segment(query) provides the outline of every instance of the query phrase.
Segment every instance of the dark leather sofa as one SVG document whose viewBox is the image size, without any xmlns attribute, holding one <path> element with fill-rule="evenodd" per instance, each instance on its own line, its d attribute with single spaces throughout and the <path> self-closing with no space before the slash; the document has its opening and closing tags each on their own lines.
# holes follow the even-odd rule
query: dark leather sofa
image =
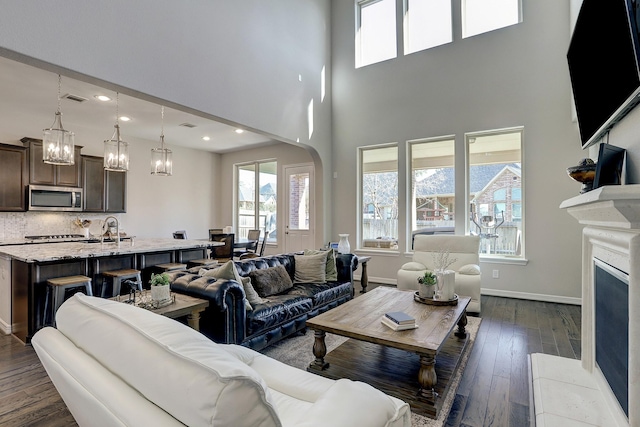
<svg viewBox="0 0 640 427">
<path fill-rule="evenodd" d="M 338 281 L 319 284 L 308 283 L 297 284 L 283 293 L 270 296 L 265 304 L 254 304 L 253 310 L 247 310 L 244 300 L 245 294 L 243 286 L 235 280 L 217 279 L 190 273 L 186 271 L 174 272 L 170 274 L 172 278 L 171 289 L 175 292 L 209 300 L 209 307 L 204 311 L 200 320 L 200 331 L 216 342 L 239 344 L 257 350 L 262 349 L 296 332 L 306 329 L 306 320 L 337 306 L 353 298 L 354 294 L 353 281 L 353 272 L 357 267 L 357 257 L 351 254 L 342 254 L 335 257 L 338 274 Z M 293 282 L 295 267 L 294 253 L 247 259 L 234 262 L 239 275 L 247 278 L 252 271 L 280 265 L 284 266 Z"/>
</svg>

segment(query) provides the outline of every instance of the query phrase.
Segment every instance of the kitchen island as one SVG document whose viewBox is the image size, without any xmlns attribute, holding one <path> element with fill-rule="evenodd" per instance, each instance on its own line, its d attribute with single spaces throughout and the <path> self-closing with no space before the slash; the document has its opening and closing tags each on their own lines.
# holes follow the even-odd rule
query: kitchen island
<svg viewBox="0 0 640 427">
<path fill-rule="evenodd" d="M 142 271 L 143 284 L 147 283 L 155 265 L 169 263 L 186 263 L 191 260 L 205 258 L 209 248 L 221 243 L 201 240 L 189 240 L 158 238 L 137 238 L 120 242 L 119 248 L 116 242 L 102 243 L 72 242 L 0 246 L 0 255 L 11 262 L 11 333 L 24 343 L 28 343 L 35 332 L 45 326 L 44 308 L 46 296 L 46 282 L 49 278 L 77 275 L 84 275 L 92 278 L 93 289 L 98 291 L 102 282 L 101 272 L 122 269 L 137 269 Z"/>
</svg>

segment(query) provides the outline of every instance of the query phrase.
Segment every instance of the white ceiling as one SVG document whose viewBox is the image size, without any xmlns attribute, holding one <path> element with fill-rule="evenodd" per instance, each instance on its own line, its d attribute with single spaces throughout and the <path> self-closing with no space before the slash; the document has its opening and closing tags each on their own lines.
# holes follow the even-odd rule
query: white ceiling
<svg viewBox="0 0 640 427">
<path fill-rule="evenodd" d="M 0 57 L 0 124 L 0 141 L 6 142 L 17 141 L 23 137 L 42 138 L 42 129 L 51 126 L 57 109 L 58 79 L 57 74 L 11 60 Z M 235 132 L 236 128 L 207 118 L 165 107 L 164 112 L 164 126 L 165 142 L 168 147 L 179 146 L 220 153 L 239 150 L 252 146 L 271 144 L 275 142 L 271 138 L 253 132 L 245 131 L 241 134 Z M 62 76 L 61 87 L 61 103 L 62 121 L 64 128 L 76 133 L 76 144 L 82 145 L 82 130 L 89 130 L 94 134 L 98 131 L 105 136 L 101 139 L 110 139 L 113 133 L 116 113 L 116 93 L 94 85 Z M 126 95 L 120 94 L 118 98 L 119 115 L 130 116 L 131 122 L 120 121 L 121 134 L 125 141 L 130 137 L 159 142 L 162 122 L 160 105 Z M 94 95 L 108 95 L 113 101 L 102 102 L 95 99 Z M 87 99 L 81 103 L 63 97 L 68 94 Z M 184 122 L 197 126 L 193 128 L 181 126 Z M 210 136 L 210 141 L 203 141 L 202 136 Z"/>
</svg>

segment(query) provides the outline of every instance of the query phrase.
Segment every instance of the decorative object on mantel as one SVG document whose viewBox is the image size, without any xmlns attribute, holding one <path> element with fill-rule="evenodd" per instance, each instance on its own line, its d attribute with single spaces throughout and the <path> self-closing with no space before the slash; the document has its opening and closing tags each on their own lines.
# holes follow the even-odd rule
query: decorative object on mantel
<svg viewBox="0 0 640 427">
<path fill-rule="evenodd" d="M 348 240 L 349 234 L 339 234 L 340 239 L 338 243 L 338 247 L 337 248 L 339 253 L 343 254 L 347 254 L 351 253 L 351 249 L 350 244 Z"/>
<path fill-rule="evenodd" d="M 427 270 L 424 275 L 418 278 L 419 288 L 419 292 L 420 297 L 433 299 L 435 291 L 435 287 L 437 283 L 437 279 L 436 275 L 432 272 Z"/>
<path fill-rule="evenodd" d="M 114 126 L 115 130 L 111 139 L 104 141 L 104 169 L 111 171 L 122 172 L 128 171 L 129 167 L 128 143 L 121 139 L 119 123 L 119 114 L 118 110 L 119 104 L 119 94 L 116 92 L 116 122 Z"/>
<path fill-rule="evenodd" d="M 61 77 L 58 73 L 58 105 L 53 124 L 48 128 L 43 130 L 43 162 L 56 165 L 74 165 L 74 133 L 64 129 L 61 120 Z"/>
<path fill-rule="evenodd" d="M 593 182 L 595 178 L 596 168 L 596 163 L 592 159 L 588 158 L 584 158 L 579 162 L 577 166 L 567 168 L 567 172 L 570 177 L 574 180 L 578 182 L 582 183 L 582 187 L 579 194 L 582 194 L 592 190 L 593 188 Z"/>
<path fill-rule="evenodd" d="M 162 116 L 160 141 L 161 145 L 159 148 L 153 148 L 151 151 L 151 175 L 168 176 L 172 176 L 172 150 L 165 148 L 164 135 L 164 129 L 163 125 L 164 121 L 164 105 L 161 108 L 161 118 Z"/>
<path fill-rule="evenodd" d="M 151 297 L 154 302 L 162 303 L 166 301 L 170 300 L 170 279 L 167 273 L 154 274 L 152 273 L 150 281 Z"/>
</svg>

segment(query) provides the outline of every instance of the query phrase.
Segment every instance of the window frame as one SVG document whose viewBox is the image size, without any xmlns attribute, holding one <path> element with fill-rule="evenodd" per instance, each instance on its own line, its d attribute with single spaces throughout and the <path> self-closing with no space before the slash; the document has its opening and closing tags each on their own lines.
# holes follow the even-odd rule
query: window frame
<svg viewBox="0 0 640 427">
<path fill-rule="evenodd" d="M 426 50 L 435 48 L 446 44 L 453 43 L 454 38 L 453 21 L 453 8 L 450 0 L 445 0 L 449 5 L 449 37 L 448 41 L 430 45 L 425 47 L 412 48 L 412 44 L 416 43 L 415 39 L 412 43 L 411 30 L 411 10 L 408 4 L 413 0 L 403 0 L 403 15 L 402 19 L 403 33 L 403 55 L 408 55 Z"/>
<path fill-rule="evenodd" d="M 399 153 L 399 144 L 395 142 L 357 147 L 357 157 L 358 161 L 357 166 L 358 187 L 357 192 L 357 209 L 358 213 L 357 220 L 357 238 L 356 247 L 358 250 L 389 251 L 396 253 L 400 251 L 398 244 L 400 230 L 399 223 L 402 208 L 399 203 L 400 191 Z M 397 211 L 398 209 L 397 218 L 396 243 L 395 247 L 386 248 L 384 247 L 366 247 L 364 243 L 364 199 L 364 152 L 379 149 L 384 149 L 387 148 L 396 148 L 396 161 L 397 189 L 396 199 L 398 200 Z"/>
<path fill-rule="evenodd" d="M 525 194 L 525 188 L 526 184 L 524 164 L 524 150 L 525 144 L 524 125 L 515 127 L 484 131 L 469 132 L 464 134 L 465 154 L 465 172 L 466 177 L 465 200 L 465 205 L 469 208 L 471 205 L 471 193 L 470 170 L 471 162 L 470 147 L 471 141 L 479 137 L 495 136 L 504 134 L 519 133 L 520 143 L 520 188 L 520 200 L 516 201 L 520 204 L 520 216 L 517 221 L 520 223 L 520 237 L 519 242 L 520 250 L 520 254 L 488 254 L 480 252 L 480 258 L 486 260 L 514 260 L 526 262 L 525 243 L 526 243 Z M 470 217 L 465 222 L 465 233 L 470 234 L 472 230 L 470 224 Z M 495 206 L 493 200 L 488 211 L 493 212 Z M 509 196 L 512 191 L 508 191 Z M 505 199 L 504 203 L 508 202 Z"/>
<path fill-rule="evenodd" d="M 355 43 L 355 67 L 356 69 L 367 66 L 394 59 L 398 57 L 398 46 L 396 6 L 398 0 L 354 0 L 355 12 L 355 35 L 354 39 Z M 394 3 L 393 25 L 394 27 L 394 38 L 393 42 L 394 46 L 394 52 L 393 56 L 388 57 L 371 62 L 364 62 L 363 55 L 363 38 L 360 29 L 362 25 L 362 11 L 365 7 L 384 1 L 389 1 Z"/>
<path fill-rule="evenodd" d="M 273 170 L 275 171 L 276 183 L 275 182 L 276 196 L 276 208 L 275 212 L 277 218 L 280 207 L 278 201 L 278 182 L 280 178 L 277 159 L 264 159 L 255 161 L 238 163 L 234 164 L 234 181 L 235 181 L 233 198 L 234 206 L 234 230 L 236 230 L 236 239 L 240 237 L 240 210 L 239 206 L 240 182 L 240 169 L 252 165 L 254 168 L 254 195 L 253 216 L 254 220 L 253 229 L 259 228 L 264 235 L 266 224 L 261 224 L 260 211 L 260 173 L 261 165 L 270 164 L 274 164 Z M 267 243 L 272 244 L 277 243 L 277 237 L 270 236 Z"/>
</svg>

